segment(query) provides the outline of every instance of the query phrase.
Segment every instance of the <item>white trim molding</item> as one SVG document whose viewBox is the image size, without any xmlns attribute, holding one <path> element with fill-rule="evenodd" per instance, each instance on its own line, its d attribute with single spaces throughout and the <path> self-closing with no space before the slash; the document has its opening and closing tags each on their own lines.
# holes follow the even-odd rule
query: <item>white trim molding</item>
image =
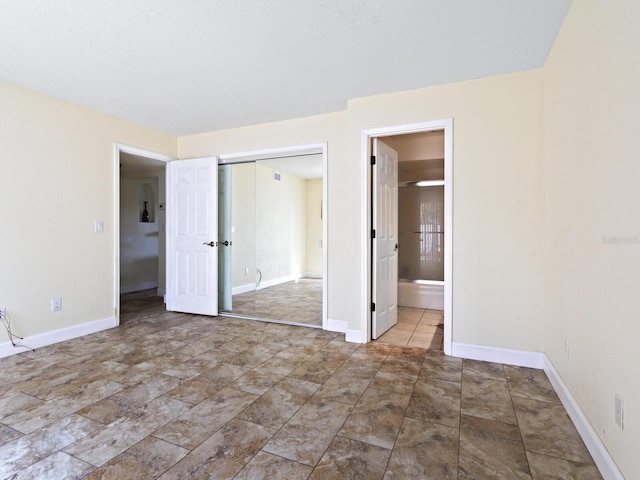
<svg viewBox="0 0 640 480">
<path fill-rule="evenodd" d="M 622 474 L 600 438 L 584 413 L 548 357 L 544 354 L 544 370 L 559 398 L 565 408 L 592 457 L 601 474 L 605 480 L 625 480 Z"/>
<path fill-rule="evenodd" d="M 509 365 L 533 368 L 539 369 L 543 369 L 545 355 L 540 352 L 536 352 L 496 347 L 469 344 L 457 342 L 452 342 L 452 356 L 467 359 L 506 364 Z"/>
<path fill-rule="evenodd" d="M 120 192 L 120 157 L 121 153 L 126 153 L 138 156 L 145 157 L 167 163 L 176 159 L 172 156 L 155 152 L 141 148 L 117 142 L 114 145 L 113 182 L 113 191 L 114 195 L 113 212 L 114 260 L 113 295 L 114 293 L 113 303 L 116 314 L 115 319 L 116 325 L 119 325 L 120 311 L 120 296 L 121 292 L 120 277 Z M 158 287 L 157 282 L 156 285 L 150 288 Z M 168 175 L 166 180 L 168 182 Z"/>
<path fill-rule="evenodd" d="M 270 280 L 266 280 L 260 283 L 260 285 L 256 286 L 254 290 L 259 290 L 267 288 L 289 282 L 298 280 L 303 277 L 303 273 L 294 273 L 294 274 L 287 276 L 275 278 Z"/>
<path fill-rule="evenodd" d="M 452 342 L 452 356 L 467 359 L 499 363 L 509 365 L 526 367 L 544 370 L 560 400 L 585 444 L 602 476 L 606 480 L 624 480 L 624 477 L 602 441 L 557 371 L 545 353 Z"/>
<path fill-rule="evenodd" d="M 346 329 L 345 336 L 345 341 L 351 343 L 366 343 L 369 341 L 367 337 L 367 332 L 364 333 L 360 330 Z"/>
<path fill-rule="evenodd" d="M 370 235 L 371 229 L 371 197 L 372 189 L 371 184 L 372 178 L 370 165 L 371 149 L 371 139 L 376 138 L 439 130 L 444 130 L 445 206 L 444 296 L 444 334 L 443 343 L 445 355 L 452 355 L 453 293 L 452 289 L 453 281 L 453 133 L 453 118 L 444 119 L 407 124 L 366 129 L 361 131 L 360 164 L 362 182 L 360 186 L 361 190 L 361 270 L 362 274 L 360 295 L 361 319 L 362 342 L 367 342 L 371 340 L 371 243 Z"/>
<path fill-rule="evenodd" d="M 54 344 L 116 327 L 118 324 L 115 317 L 111 317 L 103 319 L 92 321 L 72 326 L 27 337 L 19 341 L 15 348 L 10 342 L 0 343 L 0 358 L 5 357 Z"/>
<path fill-rule="evenodd" d="M 159 287 L 158 281 L 151 281 L 149 282 L 145 282 L 137 284 L 127 285 L 121 285 L 120 290 L 120 294 L 128 293 L 145 290 Z"/>
<path fill-rule="evenodd" d="M 346 333 L 348 329 L 348 322 L 343 320 L 338 320 L 329 318 L 327 321 L 327 326 L 326 330 L 333 332 Z"/>
</svg>

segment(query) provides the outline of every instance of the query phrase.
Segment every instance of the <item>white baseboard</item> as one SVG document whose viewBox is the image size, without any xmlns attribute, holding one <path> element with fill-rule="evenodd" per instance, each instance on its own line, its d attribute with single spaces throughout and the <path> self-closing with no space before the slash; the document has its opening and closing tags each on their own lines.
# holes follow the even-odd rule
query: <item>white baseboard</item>
<svg viewBox="0 0 640 480">
<path fill-rule="evenodd" d="M 467 359 L 478 360 L 539 369 L 543 369 L 545 355 L 540 352 L 536 352 L 494 347 L 453 342 L 452 345 L 452 352 L 451 356 Z"/>
<path fill-rule="evenodd" d="M 20 346 L 14 347 L 10 342 L 0 343 L 0 358 L 6 357 L 33 349 L 39 348 L 79 337 L 115 327 L 117 326 L 117 322 L 114 316 L 109 318 L 92 321 L 77 325 L 30 336 L 16 342 Z"/>
<path fill-rule="evenodd" d="M 232 288 L 232 295 L 236 295 L 266 288 L 296 280 L 303 278 L 315 278 L 322 279 L 322 274 L 305 272 L 306 273 L 299 273 L 283 277 L 279 277 L 271 280 L 264 280 L 257 288 L 254 282 L 252 283 L 235 287 Z"/>
<path fill-rule="evenodd" d="M 585 444 L 601 474 L 605 480 L 625 480 L 623 476 L 600 438 L 566 385 L 545 353 L 476 345 L 453 342 L 452 347 L 452 356 L 467 359 L 478 360 L 539 369 L 543 369 Z"/>
<path fill-rule="evenodd" d="M 248 292 L 253 291 L 257 288 L 256 287 L 255 283 L 249 283 L 251 284 L 247 284 L 235 287 L 232 288 L 232 295 L 242 294 Z"/>
<path fill-rule="evenodd" d="M 121 294 L 134 292 L 148 289 L 157 288 L 159 285 L 157 281 L 153 281 L 149 282 L 145 282 L 136 284 L 128 285 L 120 285 L 120 292 Z"/>
<path fill-rule="evenodd" d="M 624 477 L 593 427 L 568 388 L 551 362 L 545 354 L 544 356 L 544 370 L 581 437 L 593 458 L 596 465 L 605 480 L 624 480 Z"/>
<path fill-rule="evenodd" d="M 343 320 L 328 319 L 327 322 L 327 326 L 326 330 L 333 332 L 347 333 L 348 322 Z"/>
<path fill-rule="evenodd" d="M 296 280 L 302 278 L 303 274 L 298 272 L 297 274 L 293 274 L 288 276 L 275 278 L 276 279 L 262 281 L 260 285 L 255 289 L 258 290 L 285 283 Z"/>
<path fill-rule="evenodd" d="M 367 338 L 366 340 L 365 335 L 361 330 L 357 330 L 349 329 L 347 327 L 345 334 L 345 340 L 346 342 L 355 343 L 367 343 Z"/>
</svg>

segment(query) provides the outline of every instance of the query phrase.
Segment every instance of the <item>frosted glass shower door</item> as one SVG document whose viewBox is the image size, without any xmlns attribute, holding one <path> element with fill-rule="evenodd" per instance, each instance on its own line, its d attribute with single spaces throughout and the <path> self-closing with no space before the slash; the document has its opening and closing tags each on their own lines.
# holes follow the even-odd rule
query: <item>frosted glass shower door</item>
<svg viewBox="0 0 640 480">
<path fill-rule="evenodd" d="M 415 280 L 444 281 L 444 186 L 404 186 L 399 189 L 399 224 L 400 240 L 398 277 L 402 280 L 417 281 Z"/>
</svg>

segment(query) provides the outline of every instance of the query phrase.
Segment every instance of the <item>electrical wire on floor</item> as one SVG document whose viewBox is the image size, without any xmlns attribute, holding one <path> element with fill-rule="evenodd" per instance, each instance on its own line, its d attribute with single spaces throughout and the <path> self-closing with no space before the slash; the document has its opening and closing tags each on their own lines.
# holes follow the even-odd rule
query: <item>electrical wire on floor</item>
<svg viewBox="0 0 640 480">
<path fill-rule="evenodd" d="M 25 348 L 29 350 L 35 351 L 35 350 L 25 345 L 17 344 L 14 339 L 24 340 L 24 338 L 13 333 L 11 327 L 11 321 L 8 313 L 5 309 L 4 311 L 0 312 L 0 320 L 5 328 L 8 337 L 13 347 L 18 348 Z"/>
</svg>

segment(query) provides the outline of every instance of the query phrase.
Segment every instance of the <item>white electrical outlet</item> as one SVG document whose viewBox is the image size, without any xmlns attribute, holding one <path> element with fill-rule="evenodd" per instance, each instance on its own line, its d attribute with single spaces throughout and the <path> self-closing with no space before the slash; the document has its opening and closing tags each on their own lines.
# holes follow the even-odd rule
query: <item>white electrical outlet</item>
<svg viewBox="0 0 640 480">
<path fill-rule="evenodd" d="M 570 340 L 566 339 L 564 341 L 564 349 L 566 358 L 568 359 L 570 358 L 569 341 Z"/>
<path fill-rule="evenodd" d="M 245 269 L 245 276 L 249 274 L 249 269 L 247 266 Z"/>
<path fill-rule="evenodd" d="M 62 309 L 62 301 L 60 297 L 56 297 L 51 299 L 51 311 L 54 312 L 61 311 Z"/>
<path fill-rule="evenodd" d="M 624 429 L 624 403 L 622 399 L 616 393 L 615 398 L 615 420 L 618 425 L 621 429 Z"/>
</svg>

